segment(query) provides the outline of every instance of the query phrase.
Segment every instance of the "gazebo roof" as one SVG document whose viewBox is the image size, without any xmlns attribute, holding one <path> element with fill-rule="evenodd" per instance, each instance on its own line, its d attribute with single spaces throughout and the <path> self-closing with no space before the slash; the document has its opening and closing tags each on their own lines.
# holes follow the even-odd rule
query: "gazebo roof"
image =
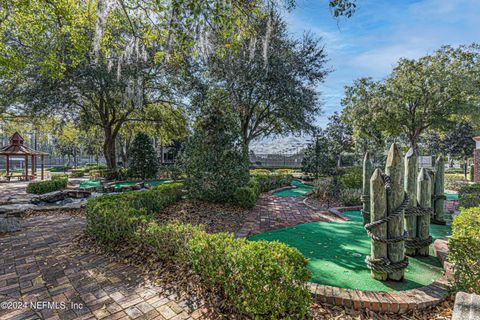
<svg viewBox="0 0 480 320">
<path fill-rule="evenodd" d="M 0 155 L 21 155 L 25 156 L 34 155 L 48 155 L 48 153 L 43 152 L 32 149 L 24 145 L 24 140 L 22 136 L 17 132 L 15 132 L 10 139 L 10 144 L 0 149 Z"/>
</svg>

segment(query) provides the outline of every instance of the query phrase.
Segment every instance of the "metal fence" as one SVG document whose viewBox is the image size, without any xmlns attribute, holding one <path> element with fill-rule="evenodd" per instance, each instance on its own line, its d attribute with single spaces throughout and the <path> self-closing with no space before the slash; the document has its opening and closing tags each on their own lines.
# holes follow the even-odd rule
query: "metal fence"
<svg viewBox="0 0 480 320">
<path fill-rule="evenodd" d="M 260 168 L 301 168 L 302 162 L 304 155 L 302 154 L 250 154 L 250 163 L 252 167 Z"/>
</svg>

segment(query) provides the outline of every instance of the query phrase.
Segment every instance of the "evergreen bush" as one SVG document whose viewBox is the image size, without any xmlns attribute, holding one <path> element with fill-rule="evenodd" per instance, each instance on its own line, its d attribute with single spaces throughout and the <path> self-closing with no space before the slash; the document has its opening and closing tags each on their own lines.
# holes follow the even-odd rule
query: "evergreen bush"
<svg viewBox="0 0 480 320">
<path fill-rule="evenodd" d="M 180 156 L 179 163 L 185 174 L 185 185 L 190 197 L 213 202 L 232 202 L 235 191 L 247 184 L 249 177 L 248 167 L 249 163 L 247 153 L 241 141 L 235 120 L 231 112 L 227 101 L 221 92 L 213 92 L 209 94 L 208 100 L 196 122 L 193 136 L 186 142 L 185 147 Z"/>
<path fill-rule="evenodd" d="M 43 194 L 63 189 L 67 187 L 68 182 L 68 178 L 59 178 L 61 177 L 46 181 L 32 182 L 27 185 L 26 191 L 27 193 L 36 194 Z"/>
<path fill-rule="evenodd" d="M 455 289 L 472 293 L 480 294 L 480 207 L 466 209 L 462 209 L 459 215 L 454 218 L 452 226 L 452 235 L 449 239 L 449 259 L 453 266 L 453 283 Z"/>
<path fill-rule="evenodd" d="M 149 136 L 144 133 L 138 133 L 133 141 L 131 149 L 129 155 L 129 169 L 128 173 L 130 177 L 142 179 L 151 179 L 156 177 L 158 171 L 159 165 L 156 152 L 153 146 L 152 141 Z"/>
</svg>

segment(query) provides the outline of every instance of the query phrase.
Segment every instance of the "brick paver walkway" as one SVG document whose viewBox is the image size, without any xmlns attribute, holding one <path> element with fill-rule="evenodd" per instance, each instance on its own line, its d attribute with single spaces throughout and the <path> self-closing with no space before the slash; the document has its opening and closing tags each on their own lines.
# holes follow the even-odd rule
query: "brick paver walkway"
<svg viewBox="0 0 480 320">
<path fill-rule="evenodd" d="M 302 196 L 292 197 L 280 197 L 267 193 L 261 195 L 255 206 L 248 215 L 242 228 L 236 235 L 239 237 L 244 237 L 270 230 L 291 226 L 303 223 L 319 221 L 341 221 L 341 218 L 329 212 L 312 209 L 302 202 L 306 198 Z"/>
<path fill-rule="evenodd" d="M 0 304 L 0 319 L 125 319 L 195 319 L 201 317 L 201 310 L 193 308 L 188 300 L 176 300 L 176 295 L 166 293 L 161 287 L 149 285 L 144 281 L 135 267 L 111 261 L 104 255 L 80 252 L 71 245 L 73 238 L 82 232 L 85 224 L 85 218 L 61 215 L 59 216 L 39 216 L 25 219 L 22 231 L 13 234 L 0 236 Z M 31 302 L 40 302 L 32 308 Z M 20 302 L 26 306 L 19 306 Z"/>
</svg>

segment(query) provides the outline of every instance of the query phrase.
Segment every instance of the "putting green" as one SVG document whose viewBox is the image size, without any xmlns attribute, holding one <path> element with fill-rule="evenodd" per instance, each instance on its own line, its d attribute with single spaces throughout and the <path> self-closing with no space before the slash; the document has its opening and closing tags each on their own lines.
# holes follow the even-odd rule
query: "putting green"
<svg viewBox="0 0 480 320">
<path fill-rule="evenodd" d="M 445 192 L 444 194 L 445 194 L 447 200 L 459 200 L 459 194 L 457 193 L 449 193 Z"/>
<path fill-rule="evenodd" d="M 443 270 L 437 258 L 433 256 L 433 245 L 430 249 L 432 256 L 419 258 L 409 258 L 409 265 L 405 272 L 405 280 L 401 282 L 395 282 L 391 281 L 383 282 L 375 280 L 370 276 L 370 272 L 364 261 L 366 256 L 370 254 L 370 240 L 363 227 L 361 214 L 358 210 L 343 213 L 353 220 L 341 222 L 313 222 L 266 232 L 252 236 L 248 239 L 256 241 L 262 240 L 271 241 L 277 240 L 297 248 L 309 261 L 308 267 L 312 274 L 311 282 L 344 288 L 380 291 L 396 291 L 412 289 L 427 285 L 441 277 Z M 450 234 L 450 226 L 431 225 L 431 234 L 434 239 L 445 236 Z"/>
<path fill-rule="evenodd" d="M 127 181 L 125 182 L 120 182 L 113 185 L 114 188 L 117 189 L 121 188 L 126 187 L 132 186 L 137 184 L 141 182 L 137 181 Z M 155 180 L 151 181 L 145 181 L 143 185 L 154 186 L 165 184 L 173 182 L 172 180 Z"/>
<path fill-rule="evenodd" d="M 101 180 L 85 180 L 80 182 L 80 188 L 85 189 L 96 187 L 100 186 L 101 184 Z"/>
<path fill-rule="evenodd" d="M 297 188 L 288 189 L 280 191 L 274 193 L 275 196 L 302 196 L 306 194 L 311 193 L 313 190 L 313 186 L 307 185 L 298 180 L 293 180 L 291 184 L 291 185 L 296 187 Z"/>
</svg>

